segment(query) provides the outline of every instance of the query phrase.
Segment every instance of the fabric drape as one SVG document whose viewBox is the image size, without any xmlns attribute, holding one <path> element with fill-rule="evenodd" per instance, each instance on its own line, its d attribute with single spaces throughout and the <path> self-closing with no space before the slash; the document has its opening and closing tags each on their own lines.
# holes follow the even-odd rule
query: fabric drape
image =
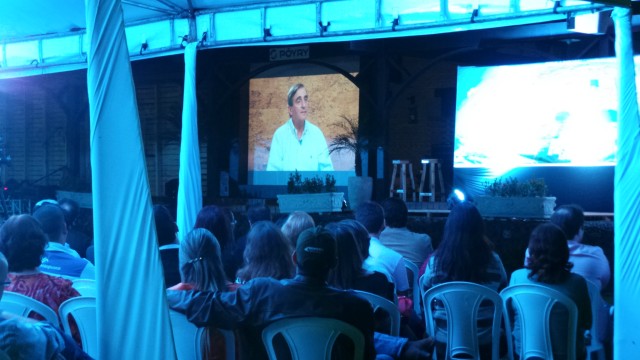
<svg viewBox="0 0 640 360">
<path fill-rule="evenodd" d="M 87 34 L 90 40 L 87 80 L 90 109 L 90 132 L 97 294 L 98 351 L 100 359 L 175 359 L 175 352 L 171 336 L 168 309 L 155 229 L 134 86 L 126 41 L 121 0 L 86 0 Z"/>
<path fill-rule="evenodd" d="M 615 45 L 620 74 L 619 83 L 619 125 L 617 163 L 615 171 L 614 206 L 615 215 L 614 226 L 614 288 L 615 310 L 614 335 L 614 359 L 626 359 L 635 358 L 640 351 L 640 334 L 635 328 L 640 321 L 640 308 L 637 303 L 640 298 L 640 267 L 637 262 L 640 257 L 640 178 L 640 117 L 638 113 L 638 104 L 633 53 L 630 9 L 616 8 L 612 15 L 614 21 L 616 37 Z"/>
<path fill-rule="evenodd" d="M 201 166 L 200 161 L 197 116 L 196 81 L 196 66 L 197 42 L 187 44 L 185 51 L 185 71 L 181 137 L 179 181 L 176 222 L 179 229 L 179 239 L 182 240 L 186 234 L 193 228 L 198 213 L 202 206 Z"/>
</svg>

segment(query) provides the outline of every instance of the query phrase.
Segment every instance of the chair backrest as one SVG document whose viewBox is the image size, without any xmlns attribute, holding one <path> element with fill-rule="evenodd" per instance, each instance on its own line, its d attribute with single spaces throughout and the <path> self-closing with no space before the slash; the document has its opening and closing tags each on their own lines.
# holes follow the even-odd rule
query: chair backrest
<svg viewBox="0 0 640 360">
<path fill-rule="evenodd" d="M 92 279 L 81 278 L 77 278 L 72 281 L 72 287 L 78 291 L 82 296 L 86 296 L 95 297 L 97 296 L 96 281 Z"/>
<path fill-rule="evenodd" d="M 400 332 L 400 323 L 401 315 L 397 305 L 390 301 L 385 298 L 375 294 L 363 291 L 354 290 L 355 293 L 366 300 L 372 305 L 374 312 L 376 312 L 380 309 L 386 313 L 390 319 L 389 328 L 385 333 L 394 336 L 399 336 Z"/>
<path fill-rule="evenodd" d="M 32 312 L 39 314 L 41 316 L 56 327 L 60 328 L 60 322 L 56 313 L 51 307 L 39 301 L 27 296 L 15 292 L 5 291 L 0 302 L 0 310 L 6 311 L 10 313 L 25 317 L 26 317 Z"/>
<path fill-rule="evenodd" d="M 355 327 L 340 320 L 328 318 L 304 317 L 289 318 L 276 321 L 265 328 L 262 333 L 262 338 L 270 360 L 277 360 L 277 356 L 273 343 L 273 339 L 277 334 L 281 334 L 289 347 L 291 352 L 292 360 L 327 360 L 331 359 L 331 353 L 334 345 L 338 337 L 342 334 L 346 336 L 352 340 L 354 345 L 354 360 L 361 360 L 364 356 L 364 335 Z"/>
<path fill-rule="evenodd" d="M 403 258 L 408 277 L 410 281 L 412 294 L 413 305 L 415 314 L 419 317 L 423 316 L 422 315 L 422 311 L 420 303 L 421 300 L 420 295 L 421 293 L 418 280 L 419 280 L 419 270 L 417 266 L 412 262 L 408 260 Z"/>
<path fill-rule="evenodd" d="M 598 359 L 604 358 L 604 345 L 600 339 L 602 338 L 601 329 L 602 323 L 608 320 L 600 318 L 603 316 L 602 309 L 604 305 L 603 302 L 598 285 L 590 280 L 586 280 L 590 297 L 592 314 L 592 326 L 589 332 L 590 334 L 590 343 L 587 347 L 587 359 L 591 359 L 592 353 L 599 353 Z"/>
<path fill-rule="evenodd" d="M 73 317 L 78 329 L 83 349 L 86 353 L 95 358 L 98 356 L 97 316 L 96 307 L 96 297 L 81 296 L 68 299 L 60 305 L 58 310 L 65 333 L 71 336 L 71 332 L 69 316 Z"/>
<path fill-rule="evenodd" d="M 515 311 L 519 315 L 521 322 L 519 334 L 513 334 L 521 340 L 520 359 L 525 360 L 530 358 L 553 359 L 552 339 L 550 333 L 551 313 L 554 306 L 559 305 L 565 307 L 568 312 L 567 337 L 566 349 L 567 359 L 575 359 L 577 323 L 577 306 L 570 298 L 556 290 L 541 285 L 531 284 L 510 285 L 500 293 L 504 303 L 504 307 L 509 318 L 508 325 L 514 321 Z"/>
<path fill-rule="evenodd" d="M 169 310 L 172 332 L 178 360 L 190 360 L 203 358 L 203 349 L 207 342 L 205 328 L 199 328 L 189 321 L 184 314 L 178 312 L 173 310 Z M 224 337 L 226 357 L 227 360 L 235 360 L 235 336 L 232 331 L 217 329 Z"/>
<path fill-rule="evenodd" d="M 480 358 L 477 322 L 479 318 L 479 307 L 493 308 L 491 320 L 492 359 L 500 359 L 499 349 L 501 325 L 503 313 L 503 300 L 497 292 L 485 286 L 469 282 L 447 282 L 428 289 L 423 296 L 425 320 L 428 334 L 436 334 L 436 328 L 434 310 L 444 310 L 447 324 L 446 334 L 447 338 L 445 358 L 470 357 L 475 360 Z"/>
</svg>

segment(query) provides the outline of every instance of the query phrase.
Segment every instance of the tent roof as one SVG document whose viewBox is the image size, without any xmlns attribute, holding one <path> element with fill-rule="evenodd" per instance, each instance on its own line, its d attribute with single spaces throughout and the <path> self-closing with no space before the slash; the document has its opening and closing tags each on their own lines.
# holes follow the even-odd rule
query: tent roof
<svg viewBox="0 0 640 360">
<path fill-rule="evenodd" d="M 606 5 L 577 0 L 548 1 L 542 0 L 303 0 L 122 0 L 128 47 L 132 60 L 182 52 L 189 34 L 205 48 L 252 45 L 287 45 L 305 43 L 422 35 L 541 23 L 566 22 L 568 18 L 612 8 Z M 0 78 L 16 77 L 77 69 L 86 67 L 86 54 L 89 40 L 85 33 L 86 28 L 84 0 L 66 0 L 59 2 L 43 0 L 4 1 L 0 15 Z"/>
</svg>

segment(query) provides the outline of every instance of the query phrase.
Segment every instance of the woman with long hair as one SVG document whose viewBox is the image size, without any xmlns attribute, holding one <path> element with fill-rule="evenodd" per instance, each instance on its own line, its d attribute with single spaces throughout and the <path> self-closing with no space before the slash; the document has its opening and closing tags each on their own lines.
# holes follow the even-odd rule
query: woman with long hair
<svg viewBox="0 0 640 360">
<path fill-rule="evenodd" d="M 512 273 L 509 285 L 526 284 L 535 284 L 545 286 L 561 292 L 571 298 L 578 308 L 578 326 L 576 340 L 576 357 L 580 359 L 585 357 L 585 340 L 582 334 L 591 327 L 592 318 L 590 298 L 586 281 L 582 276 L 570 272 L 573 265 L 569 260 L 569 253 L 567 241 L 565 234 L 557 225 L 549 223 L 537 226 L 531 233 L 528 246 L 529 255 L 526 260 L 526 268 L 517 270 Z M 567 314 L 565 309 L 553 309 L 550 328 L 552 342 L 566 343 L 566 334 Z M 560 352 L 560 347 L 553 346 L 554 359 L 566 359 L 566 354 Z M 519 317 L 516 312 L 513 334 L 518 335 L 521 324 Z M 520 353 L 521 340 L 516 336 L 514 340 L 516 353 Z"/>
<path fill-rule="evenodd" d="M 452 209 L 446 221 L 442 238 L 438 247 L 424 263 L 425 272 L 419 283 L 423 293 L 430 288 L 439 284 L 454 281 L 472 282 L 486 286 L 497 292 L 506 287 L 507 281 L 506 272 L 499 256 L 493 251 L 491 246 L 484 234 L 484 222 L 478 210 L 472 203 L 462 202 Z M 491 334 L 493 305 L 480 306 L 478 317 L 478 339 L 482 358 L 490 358 L 492 341 Z M 443 306 L 439 301 L 433 304 L 424 304 L 430 306 L 436 320 L 435 338 L 437 351 L 439 355 L 445 354 L 447 337 L 446 313 Z"/>
<path fill-rule="evenodd" d="M 369 292 L 380 296 L 394 302 L 395 289 L 393 283 L 390 283 L 385 275 L 378 272 L 367 271 L 363 267 L 363 260 L 351 227 L 345 224 L 336 222 L 327 224 L 325 229 L 330 232 L 336 240 L 339 257 L 336 267 L 329 273 L 329 284 L 340 289 L 351 289 Z"/>
<path fill-rule="evenodd" d="M 259 221 L 253 225 L 247 236 L 247 244 L 244 253 L 244 267 L 238 270 L 236 283 L 242 284 L 256 277 L 270 277 L 278 280 L 290 278 L 294 275 L 294 267 L 291 256 L 292 252 L 291 245 L 276 225 L 268 221 Z"/>
<path fill-rule="evenodd" d="M 180 244 L 180 269 L 182 282 L 168 289 L 169 290 L 186 290 L 215 291 L 226 291 L 233 290 L 233 286 L 226 279 L 221 260 L 221 248 L 216 238 L 209 230 L 202 228 L 196 228 L 189 232 Z M 226 359 L 226 350 L 224 338 L 216 329 L 208 329 L 209 343 L 203 350 L 204 358 L 208 360 L 219 360 Z"/>
</svg>

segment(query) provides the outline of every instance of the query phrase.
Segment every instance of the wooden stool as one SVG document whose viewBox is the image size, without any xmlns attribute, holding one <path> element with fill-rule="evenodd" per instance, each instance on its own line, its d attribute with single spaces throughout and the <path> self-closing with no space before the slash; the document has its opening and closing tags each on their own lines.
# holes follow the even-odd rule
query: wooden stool
<svg viewBox="0 0 640 360">
<path fill-rule="evenodd" d="M 407 187 L 407 169 L 408 167 L 411 184 L 412 201 L 416 201 L 415 188 L 415 183 L 414 179 L 413 168 L 411 162 L 407 160 L 392 160 L 393 170 L 391 179 L 390 192 L 390 197 L 392 197 L 396 194 L 401 194 L 403 201 L 407 202 L 407 193 L 409 190 Z M 398 168 L 400 165 L 400 188 L 396 189 L 395 186 L 396 177 L 398 174 Z"/>
<path fill-rule="evenodd" d="M 442 201 L 445 201 L 444 197 L 445 195 L 441 165 L 437 159 L 421 159 L 422 171 L 419 191 L 418 194 L 418 201 L 422 201 L 424 196 L 428 196 L 430 202 L 435 202 L 436 196 L 436 180 L 435 176 L 437 167 L 438 178 L 440 185 L 440 192 L 442 197 Z M 424 192 L 425 183 L 427 171 L 429 174 L 429 192 Z"/>
</svg>

